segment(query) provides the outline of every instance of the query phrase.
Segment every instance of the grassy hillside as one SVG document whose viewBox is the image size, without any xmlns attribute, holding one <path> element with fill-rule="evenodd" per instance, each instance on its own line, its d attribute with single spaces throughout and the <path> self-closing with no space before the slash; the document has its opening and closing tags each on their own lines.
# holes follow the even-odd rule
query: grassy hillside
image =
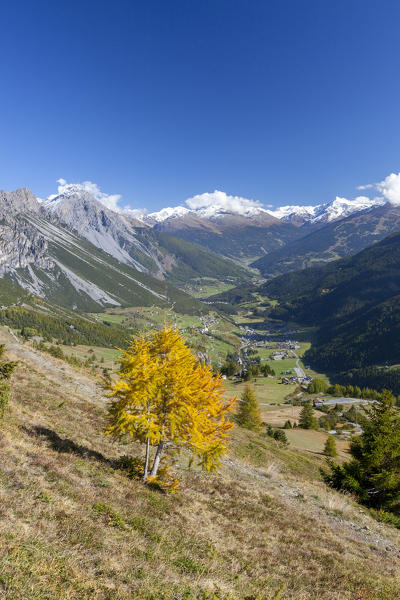
<svg viewBox="0 0 400 600">
<path fill-rule="evenodd" d="M 280 447 L 273 439 L 237 429 L 231 450 L 219 474 L 206 474 L 190 470 L 183 456 L 178 471 L 184 489 L 170 497 L 127 478 L 118 467 L 118 458 L 129 453 L 140 455 L 139 447 L 113 443 L 103 436 L 105 405 L 93 380 L 76 373 L 67 365 L 18 345 L 1 330 L 0 341 L 7 341 L 11 354 L 22 361 L 14 378 L 10 408 L 0 428 L 0 513 L 0 596 L 12 600 L 50 600 L 64 598 L 71 600 L 231 599 L 332 600 L 393 600 L 400 596 L 400 546 L 397 531 L 374 521 L 348 497 L 327 489 L 321 481 L 318 468 L 325 462 L 318 452 Z"/>
<path fill-rule="evenodd" d="M 201 309 L 201 303 L 170 284 L 145 273 L 139 264 L 137 269 L 120 262 L 85 239 L 65 229 L 53 225 L 37 215 L 30 214 L 23 217 L 30 226 L 35 228 L 46 241 L 46 260 L 39 264 L 33 263 L 23 268 L 14 269 L 6 274 L 6 278 L 26 289 L 52 302 L 68 308 L 83 311 L 95 311 L 108 306 L 150 306 L 155 304 L 166 308 L 174 303 L 176 311 L 197 312 Z"/>
<path fill-rule="evenodd" d="M 250 275 L 249 271 L 241 266 L 226 258 L 189 241 L 180 239 L 156 230 L 152 230 L 153 234 L 162 248 L 175 258 L 175 263 L 169 267 L 168 279 L 180 285 L 198 277 L 209 277 L 216 278 L 222 281 L 238 282 L 249 279 Z"/>
<path fill-rule="evenodd" d="M 19 286 L 14 284 L 6 279 L 0 278 L 0 305 L 3 307 L 8 306 L 19 303 L 25 301 L 29 298 L 30 294 Z"/>
<path fill-rule="evenodd" d="M 161 328 L 165 322 L 178 328 L 184 336 L 191 348 L 206 358 L 215 366 L 222 364 L 222 360 L 228 352 L 234 352 L 239 345 L 240 331 L 232 320 L 214 311 L 210 311 L 201 315 L 179 314 L 171 310 L 163 310 L 154 307 L 138 307 L 110 309 L 105 313 L 93 314 L 92 316 L 101 321 L 121 325 L 125 330 L 129 328 L 135 332 Z"/>
</svg>

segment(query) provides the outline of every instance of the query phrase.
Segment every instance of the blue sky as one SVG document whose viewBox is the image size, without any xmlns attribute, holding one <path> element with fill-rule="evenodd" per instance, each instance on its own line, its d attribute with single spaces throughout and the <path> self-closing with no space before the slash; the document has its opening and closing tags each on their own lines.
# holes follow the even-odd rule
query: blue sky
<svg viewBox="0 0 400 600">
<path fill-rule="evenodd" d="M 18 0 L 1 6 L 2 34 L 0 38 L 0 189 L 27 186 L 41 198 L 55 192 L 59 177 L 71 182 L 90 180 L 108 194 L 122 194 L 122 203 L 151 210 L 183 203 L 186 198 L 216 189 L 269 204 L 317 204 L 339 196 L 354 197 L 357 186 L 383 180 L 390 172 L 400 172 L 400 2 L 389 0 L 137 0 L 51 2 Z"/>
</svg>

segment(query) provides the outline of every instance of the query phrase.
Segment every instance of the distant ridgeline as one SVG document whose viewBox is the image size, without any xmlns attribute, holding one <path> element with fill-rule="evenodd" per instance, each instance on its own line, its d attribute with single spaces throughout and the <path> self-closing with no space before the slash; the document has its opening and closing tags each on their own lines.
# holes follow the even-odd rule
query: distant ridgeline
<svg viewBox="0 0 400 600">
<path fill-rule="evenodd" d="M 387 387 L 400 394 L 400 369 L 388 366 L 400 364 L 400 233 L 396 233 L 355 255 L 332 262 L 324 266 L 290 273 L 267 282 L 261 289 L 268 297 L 279 300 L 280 305 L 271 312 L 272 317 L 293 320 L 307 325 L 319 327 L 315 342 L 305 356 L 306 361 L 311 363 L 314 367 L 325 372 L 338 374 L 341 382 L 380 389 Z"/>
<path fill-rule="evenodd" d="M 258 268 L 264 276 L 275 276 L 295 270 L 320 265 L 360 251 L 381 240 L 400 229 L 400 207 L 388 203 L 382 206 L 377 206 L 371 210 L 357 212 L 345 218 L 340 218 L 317 228 L 313 230 L 305 229 L 303 237 L 291 241 L 277 249 L 267 253 L 266 255 L 254 262 L 251 266 Z"/>
</svg>

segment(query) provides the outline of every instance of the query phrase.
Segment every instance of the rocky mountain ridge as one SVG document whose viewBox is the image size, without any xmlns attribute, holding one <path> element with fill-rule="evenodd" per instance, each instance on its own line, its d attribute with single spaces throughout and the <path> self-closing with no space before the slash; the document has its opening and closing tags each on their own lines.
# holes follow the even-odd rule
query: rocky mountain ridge
<svg viewBox="0 0 400 600">
<path fill-rule="evenodd" d="M 272 223 L 271 217 L 284 222 L 293 224 L 297 226 L 321 224 L 329 223 L 349 216 L 355 213 L 373 209 L 386 203 L 383 198 L 370 198 L 366 196 L 360 196 L 352 200 L 336 196 L 335 200 L 317 205 L 290 205 L 279 207 L 273 210 L 257 206 L 239 205 L 228 208 L 217 204 L 196 208 L 189 208 L 182 206 L 164 208 L 157 212 L 141 215 L 142 222 L 150 226 L 155 226 L 191 215 L 205 220 L 222 222 L 226 219 L 230 219 L 234 216 L 248 220 L 260 226 L 266 222 Z"/>
<path fill-rule="evenodd" d="M 274 211 L 270 211 L 275 217 L 285 222 L 299 226 L 310 225 L 321 225 L 333 222 L 347 217 L 353 214 L 371 210 L 385 204 L 386 200 L 379 198 L 371 199 L 365 196 L 360 196 L 353 200 L 349 200 L 345 198 L 336 197 L 333 201 L 315 206 L 283 206 Z"/>
<path fill-rule="evenodd" d="M 51 205 L 36 198 L 29 190 L 21 189 L 12 192 L 0 192 L 0 274 L 32 293 L 60 304 L 84 310 L 95 310 L 100 306 L 168 304 L 174 302 L 192 311 L 199 303 L 170 285 L 166 286 L 163 280 L 184 277 L 187 271 L 191 276 L 200 275 L 192 265 L 193 247 L 189 244 L 172 245 L 173 252 L 167 249 L 169 239 L 165 240 L 164 246 L 154 231 L 131 218 L 116 213 L 106 208 L 91 195 L 79 193 L 65 197 Z M 235 277 L 238 270 L 244 276 L 244 270 L 230 262 L 199 249 L 196 253 L 210 269 L 215 261 L 215 270 L 222 275 Z"/>
</svg>

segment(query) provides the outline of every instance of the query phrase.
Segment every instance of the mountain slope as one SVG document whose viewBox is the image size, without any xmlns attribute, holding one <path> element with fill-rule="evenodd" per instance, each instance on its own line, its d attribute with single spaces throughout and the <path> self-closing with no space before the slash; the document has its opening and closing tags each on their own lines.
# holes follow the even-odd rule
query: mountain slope
<svg viewBox="0 0 400 600">
<path fill-rule="evenodd" d="M 129 265 L 140 271 L 150 274 L 162 279 L 166 278 L 179 283 L 186 283 L 188 279 L 210 275 L 213 268 L 217 277 L 232 277 L 239 280 L 248 278 L 249 274 L 242 268 L 223 258 L 191 244 L 192 240 L 181 244 L 136 220 L 108 209 L 88 193 L 71 186 L 70 192 L 53 198 L 44 204 L 45 209 L 51 212 L 55 225 L 61 223 L 85 238 L 98 248 L 111 255 L 119 261 Z"/>
<path fill-rule="evenodd" d="M 194 311 L 201 310 L 201 304 L 175 288 L 173 284 L 184 285 L 188 280 L 206 276 L 212 276 L 231 283 L 244 281 L 250 277 L 248 271 L 227 259 L 189 242 L 182 241 L 152 229 L 134 220 L 107 209 L 88 193 L 71 189 L 72 193 L 41 204 L 29 190 L 17 190 L 13 192 L 0 192 L 0 274 L 32 293 L 56 303 L 80 310 L 93 311 L 105 306 L 152 305 L 169 306 L 174 302 L 177 310 Z"/>
<path fill-rule="evenodd" d="M 197 214 L 190 212 L 183 216 L 171 217 L 154 225 L 155 229 L 182 239 L 194 242 L 224 256 L 236 259 L 246 260 L 262 255 L 280 247 L 304 234 L 292 225 L 283 223 L 265 211 L 255 215 L 245 216 L 228 212 L 219 213 L 211 218 L 202 217 Z"/>
<path fill-rule="evenodd" d="M 263 285 L 261 290 L 271 298 L 278 299 L 281 305 L 273 314 L 320 328 L 316 341 L 308 355 L 308 360 L 325 371 L 342 371 L 385 362 L 400 363 L 400 264 L 400 233 L 396 233 L 355 255 L 333 262 L 321 267 L 294 272 L 276 278 Z"/>
<path fill-rule="evenodd" d="M 169 235 L 157 230 L 153 230 L 153 234 L 160 248 L 166 252 L 166 257 L 172 257 L 171 263 L 168 267 L 168 279 L 172 282 L 178 285 L 199 277 L 208 277 L 218 279 L 221 281 L 245 281 L 249 279 L 250 275 L 249 271 L 229 259 L 215 253 L 197 244 Z"/>
<path fill-rule="evenodd" d="M 33 195 L 28 190 L 20 190 L 16 192 L 0 194 L 0 274 L 32 293 L 61 305 L 80 310 L 98 310 L 105 306 L 152 305 L 168 306 L 175 301 L 177 310 L 200 310 L 201 304 L 171 286 L 167 289 L 164 282 L 119 261 L 97 248 L 87 240 L 54 223 L 44 211 Z"/>
<path fill-rule="evenodd" d="M 341 220 L 328 224 L 289 244 L 280 249 L 265 256 L 254 262 L 252 266 L 259 269 L 264 276 L 273 276 L 290 271 L 314 266 L 355 253 L 384 238 L 388 235 L 400 229 L 400 207 L 386 204 L 365 212 L 361 212 Z"/>
<path fill-rule="evenodd" d="M 271 438 L 236 428 L 230 453 L 223 463 L 221 473 L 211 474 L 188 469 L 185 456 L 176 469 L 183 486 L 178 494 L 166 495 L 127 477 L 118 460 L 123 455 L 142 456 L 138 445 L 115 442 L 104 435 L 105 400 L 93 378 L 15 341 L 0 328 L 0 342 L 6 342 L 10 357 L 21 361 L 12 383 L 12 396 L 6 418 L 1 424 L 0 492 L 2 516 L 0 527 L 0 590 L 11 600 L 57 600 L 64 597 L 70 600 L 187 599 L 239 600 L 257 598 L 324 600 L 370 597 L 376 600 L 392 600 L 400 594 L 398 533 L 393 528 L 376 522 L 356 505 L 352 498 L 327 489 L 321 480 L 318 469 L 325 464 L 323 456 L 291 448 L 284 449 Z"/>
<path fill-rule="evenodd" d="M 106 208 L 89 193 L 71 186 L 70 193 L 57 196 L 44 203 L 43 207 L 51 214 L 53 222 L 57 225 L 61 223 L 81 236 L 86 239 L 98 248 L 111 255 L 119 261 L 132 266 L 138 270 L 161 274 L 163 270 L 160 261 L 158 249 L 144 238 L 140 241 L 135 233 L 145 227 L 143 223 L 115 212 Z"/>
<path fill-rule="evenodd" d="M 56 303 L 83 310 L 95 310 L 103 306 L 146 306 L 154 304 L 164 307 L 175 301 L 177 310 L 185 308 L 190 311 L 200 307 L 199 303 L 194 302 L 190 297 L 159 280 L 118 261 L 108 254 L 98 249 L 89 242 L 72 233 L 56 227 L 37 216 L 30 215 L 23 218 L 36 227 L 48 245 L 47 255 L 52 263 L 44 268 L 34 265 L 28 267 L 28 269 L 11 272 L 7 276 L 23 287 Z"/>
<path fill-rule="evenodd" d="M 360 196 L 353 200 L 337 197 L 331 202 L 326 203 L 314 206 L 284 206 L 270 212 L 276 217 L 287 223 L 291 223 L 298 226 L 304 226 L 309 228 L 319 226 L 348 217 L 353 214 L 370 210 L 385 204 L 385 200 L 376 198 L 372 199 L 365 196 Z"/>
</svg>

